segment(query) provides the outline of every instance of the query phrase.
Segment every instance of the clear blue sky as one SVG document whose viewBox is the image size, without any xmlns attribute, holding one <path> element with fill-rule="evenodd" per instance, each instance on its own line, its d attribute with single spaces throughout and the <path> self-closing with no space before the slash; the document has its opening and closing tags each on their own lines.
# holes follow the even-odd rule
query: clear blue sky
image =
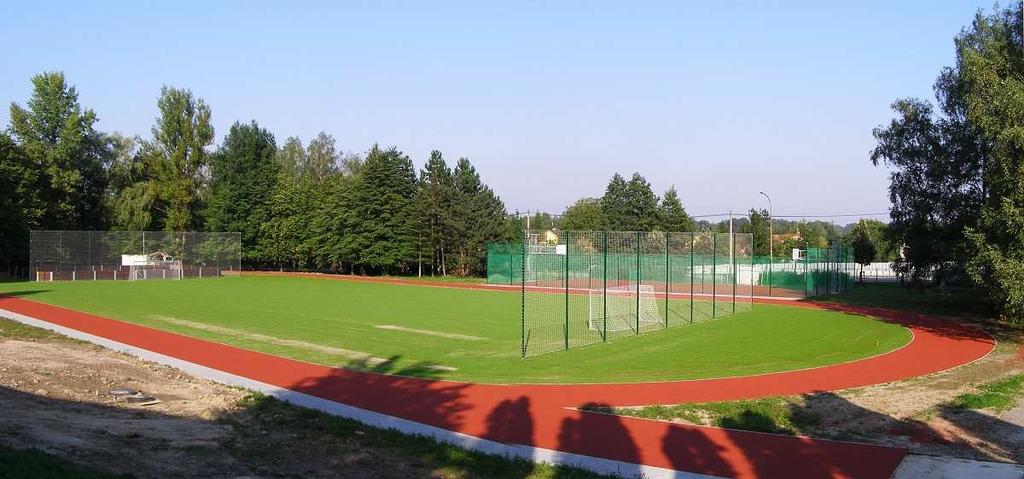
<svg viewBox="0 0 1024 479">
<path fill-rule="evenodd" d="M 777 215 L 888 211 L 887 172 L 870 165 L 871 129 L 892 117 L 887 105 L 900 96 L 933 97 L 931 86 L 941 67 L 953 63 L 952 39 L 980 8 L 991 8 L 991 0 L 857 2 L 307 2 L 21 2 L 7 5 L 0 19 L 0 43 L 6 46 L 0 71 L 0 103 L 24 102 L 30 94 L 30 75 L 60 69 L 79 90 L 82 103 L 98 112 L 100 129 L 149 136 L 161 85 L 185 86 L 210 103 L 219 144 L 232 121 L 255 119 L 282 140 L 294 134 L 306 141 L 322 129 L 334 135 L 342 149 L 363 153 L 373 142 L 401 147 L 420 167 L 431 149 L 441 149 L 449 160 L 468 156 L 510 209 L 560 211 L 579 196 L 600 196 L 611 174 L 641 171 L 660 193 L 674 183 L 691 215 L 764 206 L 761 189 L 772 194 Z M 0 124 L 7 125 L 7 108 L 1 109 Z"/>
</svg>

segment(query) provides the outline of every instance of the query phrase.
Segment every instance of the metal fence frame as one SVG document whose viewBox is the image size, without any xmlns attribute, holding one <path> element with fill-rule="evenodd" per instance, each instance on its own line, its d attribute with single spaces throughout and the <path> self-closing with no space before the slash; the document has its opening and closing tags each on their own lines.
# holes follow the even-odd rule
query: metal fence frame
<svg viewBox="0 0 1024 479">
<path fill-rule="evenodd" d="M 150 279 L 175 279 L 197 277 L 215 277 L 240 273 L 241 259 L 240 232 L 107 231 L 45 230 L 32 230 L 30 234 L 30 278 L 35 281 L 126 280 L 133 279 L 133 270 L 142 270 L 143 274 L 134 277 Z M 148 255 L 161 252 L 174 259 L 169 265 L 127 266 L 122 263 L 122 255 Z"/>
<path fill-rule="evenodd" d="M 753 241 L 749 233 L 682 233 L 586 231 L 540 232 L 526 231 L 520 249 L 521 262 L 511 257 L 493 259 L 520 266 L 519 285 L 521 289 L 521 356 L 525 357 L 607 341 L 622 337 L 720 318 L 752 309 L 754 283 L 752 255 Z M 636 288 L 629 299 L 634 300 L 635 328 L 613 332 L 608 329 L 608 291 L 615 289 L 617 298 L 622 298 L 621 291 Z M 590 316 L 603 307 L 604 329 L 595 331 Z M 656 307 L 664 321 L 641 321 L 641 308 L 649 313 Z M 599 301 L 596 309 L 592 301 Z"/>
</svg>

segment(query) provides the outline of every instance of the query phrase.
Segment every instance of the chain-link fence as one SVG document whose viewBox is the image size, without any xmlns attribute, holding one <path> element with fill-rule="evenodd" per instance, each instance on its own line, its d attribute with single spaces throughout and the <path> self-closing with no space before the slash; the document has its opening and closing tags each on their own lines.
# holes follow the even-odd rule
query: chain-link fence
<svg viewBox="0 0 1024 479">
<path fill-rule="evenodd" d="M 215 277 L 240 272 L 240 234 L 236 232 L 95 231 L 94 231 L 30 231 L 30 275 L 35 281 L 87 280 L 179 279 L 193 277 Z"/>
<path fill-rule="evenodd" d="M 520 266 L 518 277 L 522 292 L 521 331 L 521 353 L 525 357 L 708 320 L 750 310 L 753 290 L 752 238 L 750 234 L 572 231 L 528 231 L 517 256 L 513 248 L 494 247 L 493 276 L 489 270 L 489 280 L 514 282 L 517 275 L 510 268 Z"/>
</svg>

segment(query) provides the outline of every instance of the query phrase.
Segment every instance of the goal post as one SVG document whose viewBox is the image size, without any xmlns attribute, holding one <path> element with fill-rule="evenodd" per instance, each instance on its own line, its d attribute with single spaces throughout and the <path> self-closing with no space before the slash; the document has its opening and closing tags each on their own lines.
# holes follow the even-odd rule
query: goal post
<svg viewBox="0 0 1024 479">
<path fill-rule="evenodd" d="M 593 331 L 598 331 L 603 335 L 608 333 L 629 332 L 638 333 L 646 326 L 663 326 L 663 318 L 658 308 L 654 286 L 640 284 L 588 290 L 588 328 Z"/>
</svg>

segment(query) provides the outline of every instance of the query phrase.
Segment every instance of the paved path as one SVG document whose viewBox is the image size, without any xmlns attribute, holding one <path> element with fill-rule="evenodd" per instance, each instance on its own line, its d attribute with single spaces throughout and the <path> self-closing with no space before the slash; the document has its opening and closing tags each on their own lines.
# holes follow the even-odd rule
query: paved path
<svg viewBox="0 0 1024 479">
<path fill-rule="evenodd" d="M 732 378 L 638 384 L 584 385 L 487 385 L 391 376 L 329 367 L 251 351 L 14 297 L 0 296 L 0 313 L 24 321 L 39 320 L 56 327 L 131 346 L 133 351 L 142 351 L 208 368 L 214 378 L 219 372 L 327 400 L 398 419 L 400 424 L 428 425 L 436 437 L 495 452 L 522 455 L 524 450 L 536 458 L 594 465 L 626 475 L 664 475 L 676 470 L 719 477 L 844 477 L 889 478 L 906 455 L 905 449 L 686 425 L 578 411 L 580 405 L 610 406 L 731 400 L 775 395 L 810 393 L 876 384 L 944 370 L 979 359 L 993 350 L 994 340 L 977 329 L 923 316 L 878 309 L 838 307 L 799 302 L 801 307 L 828 308 L 871 315 L 905 325 L 914 333 L 913 341 L 903 348 L 865 360 L 805 370 Z"/>
</svg>

